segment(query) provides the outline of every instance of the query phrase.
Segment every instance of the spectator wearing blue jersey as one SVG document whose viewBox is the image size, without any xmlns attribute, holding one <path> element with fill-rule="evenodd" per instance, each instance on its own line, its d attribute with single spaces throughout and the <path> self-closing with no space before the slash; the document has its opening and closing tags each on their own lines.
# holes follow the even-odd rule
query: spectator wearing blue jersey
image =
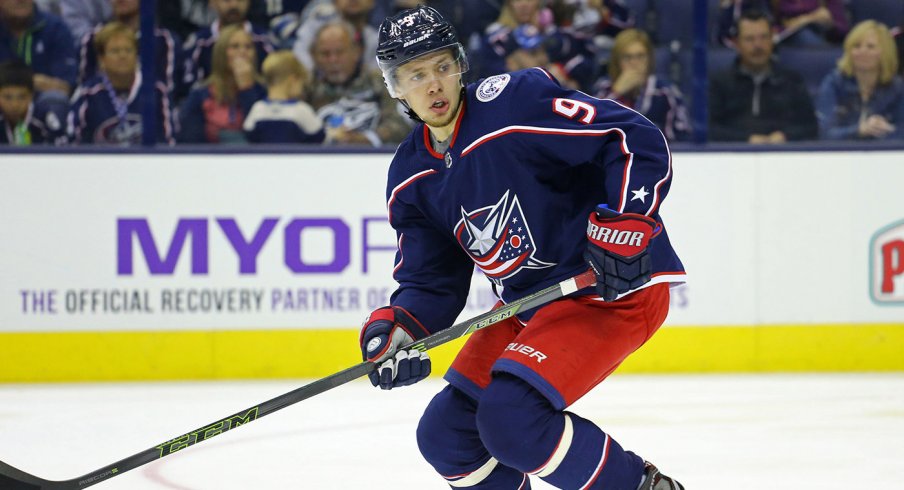
<svg viewBox="0 0 904 490">
<path fill-rule="evenodd" d="M 884 25 L 873 20 L 865 20 L 851 30 L 844 43 L 844 53 L 838 64 L 838 69 L 827 76 L 821 84 L 817 101 L 817 105 L 821 136 L 825 139 L 875 139 L 904 138 L 904 81 L 897 75 L 898 63 L 897 50 L 888 28 Z"/>
<path fill-rule="evenodd" d="M 204 82 L 192 90 L 180 109 L 180 123 L 179 143 L 244 143 L 243 124 L 254 103 L 266 97 L 266 92 L 257 70 L 256 50 L 251 35 L 240 25 L 233 25 L 223 29 L 213 47 L 211 68 L 212 72 Z"/>
<path fill-rule="evenodd" d="M 228 26 L 238 25 L 247 32 L 250 37 L 255 50 L 257 63 L 256 70 L 261 69 L 259 64 L 273 49 L 272 40 L 267 28 L 252 23 L 248 19 L 250 0 L 209 0 L 210 5 L 217 15 L 217 19 L 210 25 L 200 29 L 188 37 L 185 44 L 186 65 L 184 82 L 190 85 L 207 78 L 211 73 L 212 53 L 214 44 L 218 39 L 223 29 Z"/>
<path fill-rule="evenodd" d="M 308 78 L 308 73 L 290 50 L 282 50 L 270 54 L 262 65 L 262 74 L 267 87 L 267 98 L 255 103 L 244 123 L 245 134 L 250 143 L 299 143 L 318 144 L 323 142 L 325 135 L 322 122 L 309 104 L 301 100 Z"/>
<path fill-rule="evenodd" d="M 0 145 L 30 146 L 32 145 L 65 143 L 65 129 L 61 120 L 54 114 L 37 112 L 33 103 L 34 93 L 33 71 L 26 65 L 17 59 L 0 63 Z"/>
<path fill-rule="evenodd" d="M 19 59 L 32 68 L 34 74 L 35 104 L 43 110 L 54 112 L 61 120 L 65 119 L 70 94 L 76 83 L 76 52 L 71 33 L 63 21 L 57 16 L 39 9 L 34 4 L 34 0 L 2 0 L 0 4 L 0 61 Z"/>
<path fill-rule="evenodd" d="M 683 141 L 689 138 L 691 128 L 682 95 L 678 89 L 671 83 L 658 77 L 654 72 L 654 54 L 652 42 L 645 32 L 635 29 L 627 29 L 616 35 L 608 68 L 609 76 L 600 80 L 593 91 L 598 98 L 610 98 L 643 114 L 661 129 L 670 141 Z"/>
<path fill-rule="evenodd" d="M 527 27 L 544 36 L 554 34 L 556 27 L 552 11 L 548 8 L 544 7 L 540 0 L 506 0 L 496 21 L 487 27 L 476 51 L 473 62 L 479 78 L 507 72 L 505 57 L 511 52 L 507 47 L 518 32 L 524 32 Z"/>
<path fill-rule="evenodd" d="M 190 88 L 185 82 L 184 75 L 184 60 L 181 39 L 166 28 L 155 27 L 154 31 L 157 80 L 164 82 L 168 89 L 173 95 L 174 100 L 181 100 L 187 93 Z M 94 49 L 94 39 L 96 34 L 104 25 L 100 25 L 80 38 L 78 54 L 79 62 L 79 83 L 83 83 L 96 75 L 98 70 L 97 55 Z M 141 36 L 140 23 L 140 0 L 104 0 L 112 5 L 112 19 L 128 26 L 135 32 L 140 41 Z"/>
<path fill-rule="evenodd" d="M 172 145 L 175 141 L 172 101 L 166 85 L 161 81 L 143 81 L 138 67 L 137 40 L 135 32 L 124 24 L 114 21 L 104 26 L 94 37 L 100 70 L 97 75 L 80 86 L 76 92 L 69 116 L 69 132 L 74 143 L 125 146 L 140 144 L 142 139 L 144 100 L 141 88 L 144 83 L 153 83 L 157 123 L 156 132 L 157 141 Z"/>
</svg>

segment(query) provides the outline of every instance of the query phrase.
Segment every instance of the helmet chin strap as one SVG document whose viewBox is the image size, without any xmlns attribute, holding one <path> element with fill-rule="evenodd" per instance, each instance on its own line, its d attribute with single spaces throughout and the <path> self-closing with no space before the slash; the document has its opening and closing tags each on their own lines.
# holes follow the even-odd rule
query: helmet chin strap
<svg viewBox="0 0 904 490">
<path fill-rule="evenodd" d="M 406 115 L 412 120 L 416 122 L 425 123 L 416 113 L 407 102 L 403 99 L 398 99 L 401 104 L 406 108 Z M 463 102 L 466 95 L 466 90 L 463 79 L 460 79 L 461 88 L 460 91 L 460 95 L 458 103 L 454 111 L 452 112 L 457 112 Z"/>
</svg>

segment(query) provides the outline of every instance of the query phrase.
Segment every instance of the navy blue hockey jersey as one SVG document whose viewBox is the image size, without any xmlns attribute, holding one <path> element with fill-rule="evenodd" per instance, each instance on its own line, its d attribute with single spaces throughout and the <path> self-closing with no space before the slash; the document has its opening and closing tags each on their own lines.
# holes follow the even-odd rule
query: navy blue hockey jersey
<svg viewBox="0 0 904 490">
<path fill-rule="evenodd" d="M 57 145 L 66 143 L 66 133 L 65 122 L 60 120 L 54 111 L 43 111 L 31 103 L 29 107 L 25 119 L 19 124 L 13 125 L 0 114 L 0 145 L 14 145 L 21 146 L 51 144 Z"/>
<path fill-rule="evenodd" d="M 142 122 L 143 100 L 141 96 L 142 76 L 138 72 L 130 92 L 125 97 L 110 93 L 110 88 L 104 81 L 104 75 L 93 78 L 79 88 L 74 95 L 70 110 L 68 124 L 70 137 L 75 144 L 135 145 L 141 143 L 143 126 Z M 155 105 L 157 112 L 157 141 L 171 145 L 175 143 L 175 133 L 172 103 L 166 85 L 162 82 L 156 82 L 154 91 L 156 100 Z"/>
<path fill-rule="evenodd" d="M 503 301 L 512 301 L 589 269 L 581 256 L 587 245 L 586 232 L 589 213 L 602 203 L 617 211 L 649 215 L 661 223 L 658 210 L 669 189 L 672 173 L 670 152 L 663 134 L 647 118 L 613 101 L 594 98 L 581 92 L 562 88 L 546 71 L 536 68 L 491 77 L 467 87 L 463 110 L 457 122 L 450 146 L 444 156 L 433 151 L 427 127 L 421 124 L 399 145 L 390 167 L 387 190 L 389 219 L 399 238 L 394 277 L 400 285 L 391 298 L 391 304 L 405 308 L 433 332 L 450 326 L 465 304 L 474 264 L 500 288 Z M 651 241 L 650 252 L 653 264 L 653 279 L 649 284 L 684 281 L 684 269 L 664 230 Z"/>
</svg>

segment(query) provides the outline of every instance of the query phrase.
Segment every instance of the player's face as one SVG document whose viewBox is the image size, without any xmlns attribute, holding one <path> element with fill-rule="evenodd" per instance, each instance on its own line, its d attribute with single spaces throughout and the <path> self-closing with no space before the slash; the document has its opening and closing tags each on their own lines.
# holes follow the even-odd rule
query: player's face
<svg viewBox="0 0 904 490">
<path fill-rule="evenodd" d="M 415 113 L 431 127 L 445 127 L 454 121 L 460 103 L 461 71 L 450 50 L 445 50 L 415 59 L 399 67 L 395 73 L 398 89 L 402 99 L 407 102 Z"/>
<path fill-rule="evenodd" d="M 0 111 L 5 119 L 14 124 L 23 120 L 26 115 L 33 96 L 32 92 L 25 87 L 9 86 L 0 88 Z"/>
<path fill-rule="evenodd" d="M 879 70 L 881 59 L 881 49 L 877 33 L 873 31 L 867 31 L 860 39 L 851 45 L 850 57 L 854 70 L 858 72 L 873 72 Z"/>
<path fill-rule="evenodd" d="M 104 50 L 104 54 L 99 57 L 100 66 L 108 75 L 115 76 L 122 76 L 134 74 L 137 67 L 137 50 L 134 41 L 128 37 L 123 35 L 118 35 L 111 38 L 107 43 Z"/>
<path fill-rule="evenodd" d="M 773 49 L 772 33 L 768 21 L 764 20 L 751 21 L 742 19 L 738 25 L 738 33 L 736 44 L 741 64 L 748 68 L 759 70 L 767 66 L 771 57 Z"/>
</svg>

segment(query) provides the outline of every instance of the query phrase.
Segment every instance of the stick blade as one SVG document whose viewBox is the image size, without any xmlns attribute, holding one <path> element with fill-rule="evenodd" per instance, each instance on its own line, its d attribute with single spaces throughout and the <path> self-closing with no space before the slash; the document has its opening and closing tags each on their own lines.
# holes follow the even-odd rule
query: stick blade
<svg viewBox="0 0 904 490">
<path fill-rule="evenodd" d="M 39 490 L 61 488 L 66 488 L 62 486 L 57 482 L 53 482 L 36 477 L 5 463 L 0 460 L 0 489 L 7 490 Z"/>
</svg>

